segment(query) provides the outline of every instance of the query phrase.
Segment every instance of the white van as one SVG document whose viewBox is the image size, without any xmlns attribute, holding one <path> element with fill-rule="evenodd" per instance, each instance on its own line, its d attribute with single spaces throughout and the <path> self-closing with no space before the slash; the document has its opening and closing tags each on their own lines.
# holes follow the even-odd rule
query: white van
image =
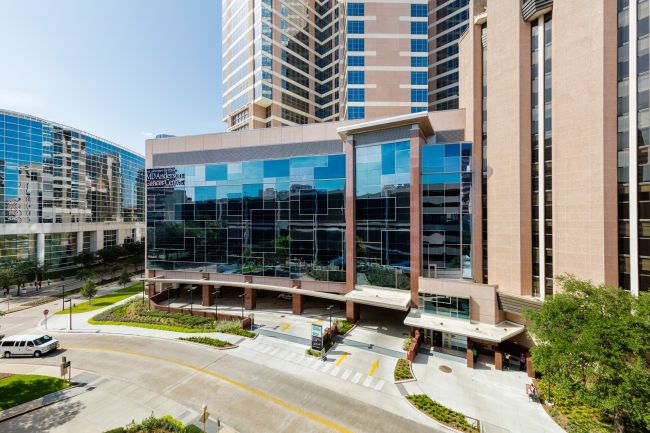
<svg viewBox="0 0 650 433">
<path fill-rule="evenodd" d="M 0 343 L 0 353 L 4 358 L 8 358 L 12 356 L 28 356 L 39 357 L 48 352 L 55 350 L 59 347 L 59 342 L 55 339 L 48 335 L 14 335 L 16 336 L 5 337 Z"/>
</svg>

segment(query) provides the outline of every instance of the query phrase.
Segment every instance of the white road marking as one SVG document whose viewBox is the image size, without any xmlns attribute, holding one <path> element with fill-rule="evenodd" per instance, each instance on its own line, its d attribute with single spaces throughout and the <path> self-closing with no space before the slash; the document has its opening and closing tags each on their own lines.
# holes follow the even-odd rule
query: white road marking
<svg viewBox="0 0 650 433">
<path fill-rule="evenodd" d="M 295 353 L 291 352 L 285 357 L 285 360 L 290 361 L 292 361 L 297 355 Z"/>
<path fill-rule="evenodd" d="M 357 372 L 351 381 L 353 383 L 358 383 L 362 376 L 362 374 L 358 372 Z"/>
<path fill-rule="evenodd" d="M 370 386 L 373 380 L 373 378 L 369 376 L 364 380 L 363 385 L 363 386 L 368 387 Z"/>
<path fill-rule="evenodd" d="M 333 376 L 337 376 L 341 369 L 339 368 L 341 367 L 335 367 L 330 374 Z"/>
<path fill-rule="evenodd" d="M 385 383 L 385 381 L 384 380 L 380 380 L 374 387 L 375 390 L 380 391 L 383 387 Z"/>
<path fill-rule="evenodd" d="M 260 352 L 265 354 L 271 351 L 272 349 L 272 347 L 268 346 L 264 346 L 260 348 Z"/>
<path fill-rule="evenodd" d="M 351 375 L 352 371 L 353 370 L 348 369 L 342 374 L 341 379 L 346 380 L 347 380 L 350 375 Z"/>
<path fill-rule="evenodd" d="M 318 360 L 310 367 L 314 369 L 319 369 L 322 365 L 323 363 L 320 361 Z"/>
<path fill-rule="evenodd" d="M 271 356 L 275 356 L 280 350 L 281 349 L 275 348 L 273 350 L 269 352 L 270 357 Z"/>
<path fill-rule="evenodd" d="M 327 373 L 333 365 L 334 364 L 328 363 L 327 362 L 321 370 L 323 373 Z"/>
</svg>

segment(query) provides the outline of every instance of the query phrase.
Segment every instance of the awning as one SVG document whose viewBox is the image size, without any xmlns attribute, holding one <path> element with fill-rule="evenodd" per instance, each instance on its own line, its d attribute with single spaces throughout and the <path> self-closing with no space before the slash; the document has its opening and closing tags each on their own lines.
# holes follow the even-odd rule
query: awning
<svg viewBox="0 0 650 433">
<path fill-rule="evenodd" d="M 425 313 L 417 309 L 411 309 L 404 321 L 404 325 L 420 328 L 424 328 L 477 339 L 498 343 L 505 341 L 519 334 L 526 328 L 522 325 L 508 321 L 504 321 L 495 325 L 484 323 L 452 318 Z"/>
<path fill-rule="evenodd" d="M 409 309 L 410 301 L 410 291 L 402 291 L 365 286 L 356 286 L 355 289 L 345 295 L 346 300 L 349 300 L 361 304 L 406 311 Z"/>
</svg>

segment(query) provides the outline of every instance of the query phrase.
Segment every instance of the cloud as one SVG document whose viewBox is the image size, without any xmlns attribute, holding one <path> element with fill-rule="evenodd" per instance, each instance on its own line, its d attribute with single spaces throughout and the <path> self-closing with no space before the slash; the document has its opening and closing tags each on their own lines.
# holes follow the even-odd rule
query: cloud
<svg viewBox="0 0 650 433">
<path fill-rule="evenodd" d="M 46 105 L 46 101 L 44 97 L 38 94 L 12 89 L 0 89 L 0 108 L 3 108 L 18 111 L 23 111 L 29 114 L 33 114 L 33 112 L 44 109 Z"/>
<path fill-rule="evenodd" d="M 147 139 L 152 139 L 154 138 L 156 134 L 152 132 L 141 132 L 141 135 Z"/>
</svg>

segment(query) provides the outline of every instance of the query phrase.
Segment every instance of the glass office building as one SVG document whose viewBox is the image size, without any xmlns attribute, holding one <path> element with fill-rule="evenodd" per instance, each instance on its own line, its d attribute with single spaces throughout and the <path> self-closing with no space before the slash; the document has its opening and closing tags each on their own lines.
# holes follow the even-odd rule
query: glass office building
<svg viewBox="0 0 650 433">
<path fill-rule="evenodd" d="M 329 281 L 344 281 L 345 183 L 345 155 L 331 154 L 277 159 L 243 161 L 224 164 L 187 165 L 160 169 L 155 168 L 148 171 L 148 194 L 147 223 L 148 261 L 150 269 L 184 270 Z M 154 180 L 164 176 L 168 180 L 165 184 Z"/>
<path fill-rule="evenodd" d="M 0 110 L 0 258 L 10 257 L 35 259 L 53 269 L 72 265 L 74 256 L 80 252 L 104 248 L 105 233 L 115 232 L 113 244 L 141 240 L 144 217 L 144 158 L 115 144 L 78 130 L 27 115 Z"/>
</svg>

